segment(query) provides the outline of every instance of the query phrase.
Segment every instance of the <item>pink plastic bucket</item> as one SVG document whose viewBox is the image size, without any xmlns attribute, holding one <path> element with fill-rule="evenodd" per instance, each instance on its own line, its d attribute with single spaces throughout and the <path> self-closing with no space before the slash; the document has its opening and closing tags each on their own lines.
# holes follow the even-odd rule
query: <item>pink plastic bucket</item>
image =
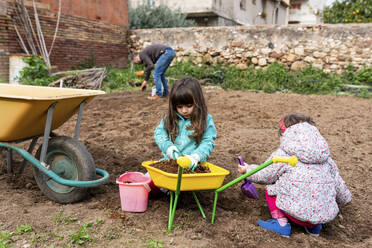
<svg viewBox="0 0 372 248">
<path fill-rule="evenodd" d="M 123 211 L 132 212 L 143 212 L 147 210 L 148 201 L 148 197 L 150 190 L 149 184 L 152 178 L 146 177 L 142 172 L 128 172 L 121 175 L 116 181 L 119 186 L 121 205 Z"/>
</svg>

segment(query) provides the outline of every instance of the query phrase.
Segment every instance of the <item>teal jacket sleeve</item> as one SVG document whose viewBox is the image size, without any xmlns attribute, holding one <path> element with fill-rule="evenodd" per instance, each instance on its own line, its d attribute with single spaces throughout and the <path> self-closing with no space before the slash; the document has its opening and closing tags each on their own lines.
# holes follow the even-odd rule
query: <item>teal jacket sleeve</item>
<svg viewBox="0 0 372 248">
<path fill-rule="evenodd" d="M 160 123 L 156 128 L 154 134 L 154 138 L 156 143 L 164 155 L 166 154 L 167 150 L 170 146 L 174 145 L 170 137 L 166 131 L 164 127 L 164 120 L 162 119 Z"/>
<path fill-rule="evenodd" d="M 215 140 L 217 136 L 217 132 L 214 124 L 212 116 L 208 114 L 207 121 L 207 125 L 206 130 L 199 145 L 193 153 L 197 153 L 202 161 L 206 161 L 209 156 L 213 150 L 215 145 L 214 139 Z"/>
</svg>

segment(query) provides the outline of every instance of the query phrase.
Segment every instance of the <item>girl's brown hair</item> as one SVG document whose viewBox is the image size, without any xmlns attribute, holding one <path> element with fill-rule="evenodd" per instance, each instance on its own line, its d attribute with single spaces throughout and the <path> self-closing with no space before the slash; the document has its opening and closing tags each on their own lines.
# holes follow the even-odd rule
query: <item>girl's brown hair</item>
<svg viewBox="0 0 372 248">
<path fill-rule="evenodd" d="M 315 123 L 311 117 L 303 115 L 304 114 L 298 113 L 292 113 L 287 115 L 282 119 L 285 127 L 285 128 L 289 128 L 291 126 L 302 122 L 306 122 L 314 126 L 315 126 Z M 280 129 L 279 127 L 279 133 L 281 136 L 284 132 L 281 127 Z"/>
<path fill-rule="evenodd" d="M 195 131 L 188 137 L 195 138 L 197 144 L 199 144 L 206 129 L 207 121 L 207 108 L 203 93 L 199 83 L 195 78 L 190 77 L 186 77 L 178 80 L 173 86 L 170 93 L 169 100 L 168 114 L 166 116 L 164 122 L 165 129 L 171 138 L 172 142 L 174 142 L 179 132 L 178 127 L 178 119 L 176 107 L 179 105 L 185 105 L 192 104 L 194 105 L 194 109 L 190 119 L 192 124 L 186 129 Z"/>
</svg>

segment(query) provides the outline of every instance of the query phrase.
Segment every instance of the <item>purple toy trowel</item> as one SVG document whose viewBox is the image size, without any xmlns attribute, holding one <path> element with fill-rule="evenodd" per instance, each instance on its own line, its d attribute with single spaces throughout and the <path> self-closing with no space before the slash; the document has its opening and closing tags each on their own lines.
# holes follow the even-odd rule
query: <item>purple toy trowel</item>
<svg viewBox="0 0 372 248">
<path fill-rule="evenodd" d="M 248 197 L 254 199 L 258 199 L 258 195 L 253 183 L 246 178 L 245 177 L 243 184 L 241 185 L 241 189 L 243 193 L 244 194 Z M 239 155 L 238 160 L 240 165 L 244 166 L 244 162 L 242 157 L 240 156 Z"/>
</svg>

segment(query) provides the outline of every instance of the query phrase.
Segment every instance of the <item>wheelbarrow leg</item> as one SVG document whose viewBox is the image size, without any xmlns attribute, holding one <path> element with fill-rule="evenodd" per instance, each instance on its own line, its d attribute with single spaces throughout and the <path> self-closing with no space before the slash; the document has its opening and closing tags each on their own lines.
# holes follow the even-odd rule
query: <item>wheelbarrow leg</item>
<svg viewBox="0 0 372 248">
<path fill-rule="evenodd" d="M 74 139 L 77 140 L 78 140 L 78 138 L 80 130 L 80 125 L 82 117 L 83 107 L 84 105 L 87 101 L 87 99 L 86 99 L 82 101 L 79 106 L 79 110 L 76 124 L 75 128 L 75 132 Z"/>
<path fill-rule="evenodd" d="M 215 191 L 214 203 L 213 208 L 211 223 L 214 223 L 216 209 L 218 197 L 218 192 Z"/>
<path fill-rule="evenodd" d="M 174 202 L 172 205 L 172 199 L 171 201 L 170 214 L 168 226 L 168 230 L 171 231 L 172 229 L 173 222 L 176 208 L 177 206 L 178 199 L 180 194 L 181 180 L 182 180 L 183 168 L 180 166 L 178 166 L 178 170 L 177 187 L 176 189 Z"/>
<path fill-rule="evenodd" d="M 47 166 L 45 164 L 45 159 L 48 145 L 49 137 L 51 129 L 52 120 L 53 116 L 53 112 L 57 102 L 56 102 L 52 104 L 51 104 L 48 109 L 46 122 L 45 124 L 44 135 L 43 140 L 41 153 L 40 158 L 40 162 L 43 166 Z"/>
<path fill-rule="evenodd" d="M 201 205 L 197 197 L 195 192 L 193 190 L 192 193 L 199 209 L 203 218 L 205 219 L 206 217 Z"/>
<path fill-rule="evenodd" d="M 170 191 L 170 206 L 169 213 L 168 226 L 168 230 L 171 230 L 171 219 L 173 206 L 174 192 L 172 191 Z"/>
</svg>

